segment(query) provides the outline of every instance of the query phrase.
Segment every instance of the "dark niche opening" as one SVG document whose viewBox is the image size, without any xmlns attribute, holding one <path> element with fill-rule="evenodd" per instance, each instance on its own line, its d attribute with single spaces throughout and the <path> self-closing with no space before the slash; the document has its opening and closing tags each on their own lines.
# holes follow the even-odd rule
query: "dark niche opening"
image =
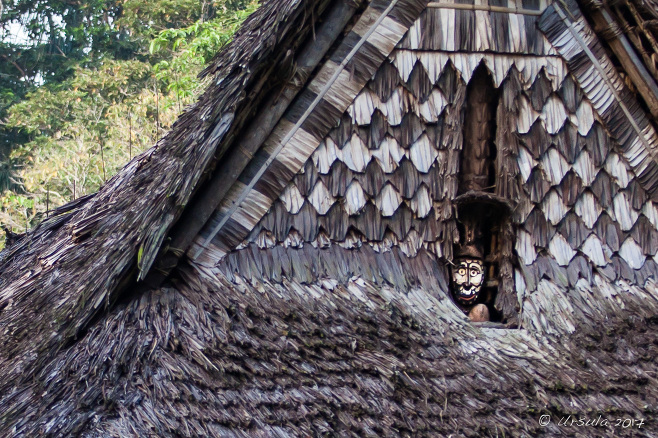
<svg viewBox="0 0 658 438">
<path fill-rule="evenodd" d="M 452 289 L 453 297 L 457 305 L 475 322 L 508 322 L 499 305 L 499 291 L 510 287 L 511 283 L 505 279 L 511 271 L 511 252 L 506 244 L 511 237 L 510 218 L 512 203 L 494 194 L 478 191 L 469 191 L 455 198 L 457 228 L 459 233 L 459 241 L 455 244 L 453 262 L 451 269 Z"/>
<path fill-rule="evenodd" d="M 515 321 L 515 315 L 509 315 L 509 303 L 514 294 L 512 258 L 513 236 L 510 219 L 513 203 L 509 200 L 495 194 L 500 176 L 497 169 L 496 126 L 496 113 L 499 102 L 499 93 L 485 64 L 480 64 L 475 71 L 467 88 L 463 135 L 463 147 L 460 155 L 459 196 L 453 200 L 459 237 L 453 248 L 453 258 L 451 268 L 451 289 L 454 302 L 475 322 L 488 322 L 509 323 Z"/>
<path fill-rule="evenodd" d="M 481 63 L 476 69 L 467 87 L 465 119 L 463 134 L 463 145 L 460 164 L 459 193 L 464 193 L 468 191 L 476 191 L 493 192 L 496 184 L 496 147 L 494 142 L 496 131 L 496 109 L 499 97 L 491 76 L 485 65 Z"/>
</svg>

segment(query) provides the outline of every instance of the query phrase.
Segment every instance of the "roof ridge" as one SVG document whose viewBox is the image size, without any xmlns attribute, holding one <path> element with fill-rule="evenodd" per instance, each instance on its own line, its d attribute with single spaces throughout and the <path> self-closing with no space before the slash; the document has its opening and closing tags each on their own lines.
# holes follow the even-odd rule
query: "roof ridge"
<svg viewBox="0 0 658 438">
<path fill-rule="evenodd" d="M 168 232 L 189 202 L 199 183 L 218 156 L 223 154 L 231 131 L 249 109 L 248 105 L 265 82 L 263 75 L 271 73 L 281 49 L 280 44 L 293 45 L 310 33 L 319 13 L 330 2 L 326 0 L 265 1 L 246 25 L 245 30 L 217 56 L 212 73 L 216 78 L 194 106 L 181 115 L 170 132 L 151 149 L 136 157 L 71 215 L 66 226 L 36 235 L 1 262 L 0 326 L 3 333 L 0 365 L 19 355 L 31 356 L 30 366 L 37 367 L 49 354 L 36 354 L 41 351 L 55 351 L 84 332 L 93 318 L 117 300 L 126 282 L 133 282 L 136 262 L 145 263 L 157 253 Z"/>
<path fill-rule="evenodd" d="M 203 229 L 187 253 L 193 260 L 205 253 L 222 256 L 240 242 L 265 214 L 284 187 L 289 178 L 299 171 L 320 142 L 322 138 L 340 118 L 351 102 L 393 50 L 425 8 L 426 0 L 397 0 L 392 2 L 380 1 L 371 3 L 348 34 L 281 120 L 215 210 L 211 223 Z"/>
</svg>

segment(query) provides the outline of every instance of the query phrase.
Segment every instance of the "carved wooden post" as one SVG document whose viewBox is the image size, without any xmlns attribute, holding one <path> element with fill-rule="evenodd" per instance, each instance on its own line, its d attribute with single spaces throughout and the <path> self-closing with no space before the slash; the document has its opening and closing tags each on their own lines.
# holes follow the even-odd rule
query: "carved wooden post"
<svg viewBox="0 0 658 438">
<path fill-rule="evenodd" d="M 487 321 L 491 318 L 502 319 L 514 323 L 516 319 L 512 256 L 513 232 L 509 219 L 512 208 L 509 196 L 516 194 L 516 175 L 513 161 L 517 146 L 511 124 L 517 111 L 515 101 L 503 89 L 501 98 L 486 67 L 482 64 L 476 70 L 467 88 L 465 119 L 463 126 L 463 142 L 459 179 L 459 196 L 454 199 L 458 212 L 457 217 L 460 228 L 459 242 L 455 249 L 456 256 L 453 269 L 453 295 L 457 303 L 472 321 Z M 463 267 L 479 264 L 481 271 L 478 288 L 474 294 L 469 275 L 465 281 L 460 272 L 467 272 Z M 506 84 L 506 88 L 516 89 L 515 74 L 511 84 Z M 477 257 L 464 257 L 475 252 Z"/>
<path fill-rule="evenodd" d="M 492 160 L 495 154 L 495 149 L 493 145 L 493 134 L 495 130 L 495 102 L 497 93 L 495 89 L 491 78 L 483 64 L 476 69 L 467 90 L 466 114 L 464 128 L 464 144 L 462 153 L 460 182 L 460 192 L 465 192 L 470 190 L 487 191 L 492 189 L 491 184 L 495 178 L 495 172 L 492 168 Z"/>
</svg>

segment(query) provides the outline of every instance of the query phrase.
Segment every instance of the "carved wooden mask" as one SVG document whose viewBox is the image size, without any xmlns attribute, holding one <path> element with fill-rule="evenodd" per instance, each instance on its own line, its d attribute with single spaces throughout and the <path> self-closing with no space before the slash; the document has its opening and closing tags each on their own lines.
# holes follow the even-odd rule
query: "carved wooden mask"
<svg viewBox="0 0 658 438">
<path fill-rule="evenodd" d="M 483 263 L 481 259 L 473 258 L 458 258 L 452 270 L 453 291 L 455 298 L 460 304 L 468 306 L 473 305 L 479 296 L 485 279 L 485 272 Z"/>
</svg>

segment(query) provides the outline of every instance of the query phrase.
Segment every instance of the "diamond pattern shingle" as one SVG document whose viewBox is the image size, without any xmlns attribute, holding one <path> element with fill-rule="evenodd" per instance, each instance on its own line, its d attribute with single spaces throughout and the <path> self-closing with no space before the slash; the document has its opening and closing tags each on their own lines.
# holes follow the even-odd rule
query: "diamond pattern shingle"
<svg viewBox="0 0 658 438">
<path fill-rule="evenodd" d="M 384 252 L 396 246 L 412 258 L 422 246 L 439 257 L 450 257 L 455 233 L 452 199 L 457 193 L 462 119 L 458 108 L 473 70 L 482 62 L 490 69 L 496 83 L 507 90 L 519 83 L 512 128 L 519 141 L 512 161 L 522 193 L 513 212 L 515 236 L 514 250 L 520 262 L 556 284 L 573 285 L 595 266 L 613 278 L 625 278 L 632 274 L 646 277 L 645 260 L 658 251 L 658 211 L 634 177 L 623 157 L 610 149 L 612 141 L 597 120 L 596 111 L 567 74 L 563 63 L 479 54 L 460 54 L 398 50 L 353 101 L 339 125 L 319 144 L 310 161 L 314 171 L 304 170 L 277 200 L 283 207 L 271 209 L 268 215 L 291 215 L 291 220 L 263 219 L 257 243 L 271 247 L 273 238 L 294 247 L 312 236 L 316 246 L 326 247 L 328 239 L 351 249 L 367 243 Z M 525 278 L 515 284 L 534 291 L 538 281 Z M 295 218 L 303 213 L 318 215 L 317 220 Z M 505 79 L 514 72 L 520 82 Z M 299 233 L 288 237 L 289 230 Z"/>
</svg>

